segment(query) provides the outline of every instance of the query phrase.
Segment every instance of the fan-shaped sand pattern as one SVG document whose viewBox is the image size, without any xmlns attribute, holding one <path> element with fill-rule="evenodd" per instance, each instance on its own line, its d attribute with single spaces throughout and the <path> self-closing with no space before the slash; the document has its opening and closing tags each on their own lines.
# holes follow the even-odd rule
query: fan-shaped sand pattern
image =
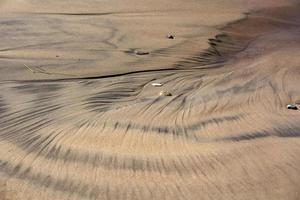
<svg viewBox="0 0 300 200">
<path fill-rule="evenodd" d="M 210 47 L 206 50 L 186 57 L 164 69 L 154 69 L 93 77 L 16 81 L 2 81 L 0 99 L 0 168 L 1 180 L 5 183 L 0 192 L 9 199 L 257 199 L 300 199 L 300 158 L 300 112 L 286 109 L 288 103 L 300 103 L 300 78 L 299 55 L 300 49 L 299 6 L 264 10 L 249 14 L 243 19 L 222 28 L 222 32 L 209 41 Z M 161 90 L 169 91 L 173 96 L 158 96 Z M 150 86 L 155 80 L 164 84 L 158 88 Z"/>
</svg>

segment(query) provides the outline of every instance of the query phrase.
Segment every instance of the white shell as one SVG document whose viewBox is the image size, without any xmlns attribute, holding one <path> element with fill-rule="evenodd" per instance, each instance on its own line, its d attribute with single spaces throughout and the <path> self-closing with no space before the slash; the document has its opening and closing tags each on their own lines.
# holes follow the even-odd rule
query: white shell
<svg viewBox="0 0 300 200">
<path fill-rule="evenodd" d="M 288 104 L 287 107 L 287 109 L 291 109 L 296 110 L 298 109 L 296 105 L 292 104 Z"/>
<path fill-rule="evenodd" d="M 163 85 L 161 83 L 157 83 L 155 82 L 156 83 L 151 83 L 152 86 L 157 87 L 161 87 Z"/>
</svg>

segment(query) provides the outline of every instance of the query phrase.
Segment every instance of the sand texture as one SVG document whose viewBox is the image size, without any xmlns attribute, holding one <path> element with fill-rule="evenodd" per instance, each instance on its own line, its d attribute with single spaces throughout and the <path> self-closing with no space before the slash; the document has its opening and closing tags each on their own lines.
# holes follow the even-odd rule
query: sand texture
<svg viewBox="0 0 300 200">
<path fill-rule="evenodd" d="M 245 0 L 187 0 L 162 1 L 114 0 L 68 1 L 0 0 L 0 200 L 65 200 L 69 199 L 130 200 L 201 200 L 212 199 L 245 200 L 249 199 L 300 200 L 300 111 L 287 109 L 288 103 L 300 107 L 300 6 L 297 1 Z M 174 39 L 167 38 L 167 34 L 174 34 Z"/>
</svg>

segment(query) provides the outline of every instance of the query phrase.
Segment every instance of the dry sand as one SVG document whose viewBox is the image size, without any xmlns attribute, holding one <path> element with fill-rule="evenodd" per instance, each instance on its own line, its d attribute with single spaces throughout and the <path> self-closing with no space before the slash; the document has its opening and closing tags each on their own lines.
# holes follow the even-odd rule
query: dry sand
<svg viewBox="0 0 300 200">
<path fill-rule="evenodd" d="M 300 111 L 285 109 L 288 103 L 300 104 L 300 7 L 296 1 L 270 0 L 187 0 L 143 0 L 98 0 L 51 1 L 21 0 L 17 1 L 1 0 L 0 8 L 0 199 L 22 200 L 109 199 L 145 200 L 152 199 L 181 200 L 212 199 L 280 199 L 295 200 L 300 199 Z M 146 55 L 134 55 L 136 50 L 150 53 Z M 167 34 L 174 34 L 176 39 L 166 39 Z M 171 96 L 159 96 L 161 91 L 172 94 Z M 159 87 L 152 87 L 153 82 L 163 84 Z"/>
</svg>

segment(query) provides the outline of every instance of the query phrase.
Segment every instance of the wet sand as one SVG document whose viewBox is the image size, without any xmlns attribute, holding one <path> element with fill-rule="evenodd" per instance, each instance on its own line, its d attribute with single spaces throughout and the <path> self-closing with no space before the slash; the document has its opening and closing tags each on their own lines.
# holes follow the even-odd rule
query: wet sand
<svg viewBox="0 0 300 200">
<path fill-rule="evenodd" d="M 66 1 L 46 1 L 38 2 L 28 1 L 0 1 L 0 34 L 2 38 L 0 52 L 0 199 L 182 199 L 186 200 L 207 199 L 300 199 L 300 139 L 300 111 L 286 109 L 287 104 L 296 104 L 300 109 L 300 6 L 294 1 L 239 1 L 235 0 L 211 1 L 130 1 L 107 0 L 86 2 L 77 0 L 71 4 Z M 135 51 L 150 52 L 145 55 L 136 55 Z M 170 96 L 159 96 L 161 91 L 169 92 Z M 161 87 L 153 87 L 151 83 L 162 83 Z M 169 34 L 174 34 L 174 39 L 165 38 Z"/>
</svg>

